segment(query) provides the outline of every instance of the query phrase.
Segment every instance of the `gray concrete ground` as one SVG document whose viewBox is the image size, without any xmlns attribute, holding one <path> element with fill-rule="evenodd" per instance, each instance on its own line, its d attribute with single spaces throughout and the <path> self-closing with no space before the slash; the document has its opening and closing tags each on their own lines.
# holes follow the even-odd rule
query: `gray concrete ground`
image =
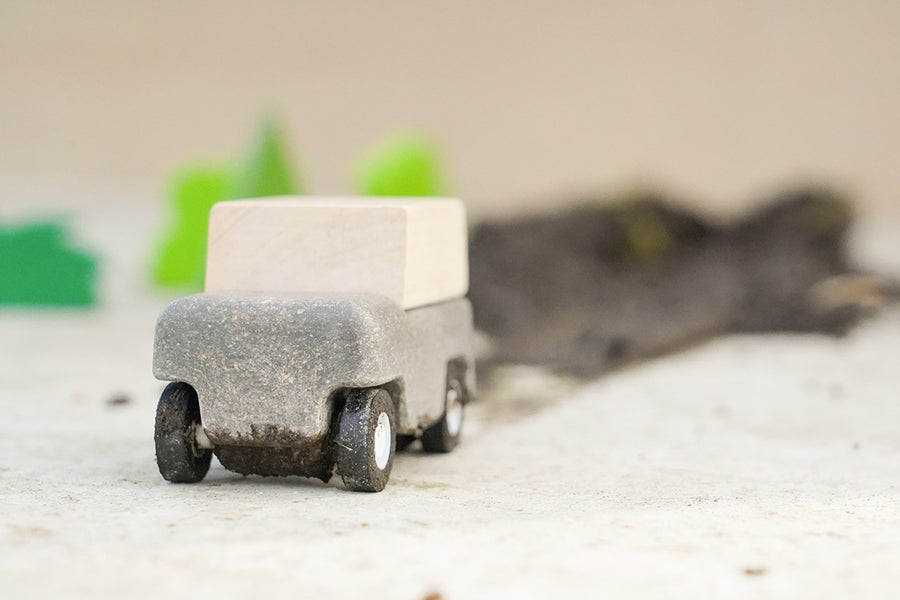
<svg viewBox="0 0 900 600">
<path fill-rule="evenodd" d="M 450 456 L 427 456 L 415 451 L 399 456 L 388 488 L 380 494 L 359 494 L 304 479 L 243 478 L 214 465 L 206 481 L 193 486 L 168 484 L 157 475 L 152 444 L 153 415 L 161 385 L 149 375 L 153 322 L 164 300 L 143 289 L 139 267 L 156 222 L 140 205 L 115 204 L 116 192 L 100 190 L 81 225 L 110 252 L 104 279 L 109 302 L 100 310 L 83 314 L 0 311 L 0 597 L 185 597 L 420 598 L 437 591 L 445 598 L 548 597 L 742 597 L 797 598 L 895 597 L 900 581 L 900 409 L 896 358 L 900 343 L 900 310 L 889 310 L 842 340 L 788 335 L 726 338 L 580 386 L 528 369 L 508 369 L 501 390 L 471 409 L 464 444 Z M 882 265 L 891 265 L 898 244 L 877 227 L 857 246 Z M 125 395 L 127 404 L 110 404 L 115 395 Z"/>
</svg>

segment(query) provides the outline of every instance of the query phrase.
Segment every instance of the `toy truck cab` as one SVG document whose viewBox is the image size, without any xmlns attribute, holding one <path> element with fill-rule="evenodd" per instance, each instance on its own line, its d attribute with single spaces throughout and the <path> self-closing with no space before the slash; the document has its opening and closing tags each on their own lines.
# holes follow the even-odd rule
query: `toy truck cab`
<svg viewBox="0 0 900 600">
<path fill-rule="evenodd" d="M 451 199 L 414 200 L 284 198 L 229 202 L 216 205 L 211 213 L 206 292 L 178 299 L 164 309 L 157 323 L 154 354 L 154 376 L 172 382 L 164 391 L 157 411 L 156 434 L 157 463 L 164 479 L 190 483 L 204 478 L 214 452 L 226 468 L 244 474 L 313 476 L 326 481 L 336 471 L 351 490 L 380 491 L 388 480 L 396 446 L 420 438 L 425 451 L 447 452 L 459 442 L 464 407 L 474 391 L 471 307 L 467 299 L 466 225 L 462 203 Z"/>
</svg>

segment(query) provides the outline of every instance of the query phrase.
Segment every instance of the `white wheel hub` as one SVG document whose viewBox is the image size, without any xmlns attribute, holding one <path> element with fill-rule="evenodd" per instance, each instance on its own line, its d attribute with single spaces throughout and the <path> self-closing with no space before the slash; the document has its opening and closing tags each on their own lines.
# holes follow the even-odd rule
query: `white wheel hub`
<svg viewBox="0 0 900 600">
<path fill-rule="evenodd" d="M 390 459 L 392 442 L 392 430 L 389 416 L 382 411 L 378 418 L 374 433 L 374 454 L 376 466 L 381 470 L 385 469 Z"/>
<path fill-rule="evenodd" d="M 194 430 L 197 448 L 208 450 L 214 449 L 214 446 L 205 432 L 205 430 L 200 423 L 194 423 Z"/>
<path fill-rule="evenodd" d="M 448 433 L 452 436 L 458 436 L 461 431 L 463 420 L 463 405 L 460 399 L 460 395 L 456 385 L 454 385 L 447 390 L 446 405 L 446 412 L 445 419 Z"/>
</svg>

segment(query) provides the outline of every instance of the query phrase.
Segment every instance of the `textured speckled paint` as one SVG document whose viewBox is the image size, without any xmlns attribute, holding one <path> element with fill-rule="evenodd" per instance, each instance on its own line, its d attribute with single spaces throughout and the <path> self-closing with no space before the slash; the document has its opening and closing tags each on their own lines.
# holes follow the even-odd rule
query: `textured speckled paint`
<svg viewBox="0 0 900 600">
<path fill-rule="evenodd" d="M 466 384 L 471 392 L 474 387 L 474 362 L 471 348 L 472 318 L 470 302 L 465 298 L 405 311 L 386 298 L 375 295 L 324 296 L 320 295 L 271 296 L 240 294 L 199 294 L 175 300 L 162 312 L 157 324 L 154 354 L 154 374 L 158 379 L 187 382 L 198 391 L 204 428 L 213 444 L 291 447 L 324 438 L 330 427 L 332 394 L 341 389 L 390 385 L 399 409 L 397 433 L 410 433 L 437 420 L 443 413 L 447 361 L 459 358 L 467 360 Z"/>
</svg>

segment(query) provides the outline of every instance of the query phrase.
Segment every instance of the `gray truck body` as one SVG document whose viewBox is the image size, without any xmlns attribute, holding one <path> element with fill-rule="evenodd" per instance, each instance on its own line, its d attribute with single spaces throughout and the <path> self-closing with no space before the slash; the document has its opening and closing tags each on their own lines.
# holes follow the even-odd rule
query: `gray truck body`
<svg viewBox="0 0 900 600">
<path fill-rule="evenodd" d="M 166 307 L 157 321 L 153 370 L 157 379 L 189 383 L 198 393 L 203 427 L 224 465 L 242 473 L 315 475 L 323 472 L 324 447 L 344 393 L 349 389 L 382 387 L 389 391 L 397 409 L 396 434 L 415 434 L 440 419 L 443 415 L 448 368 L 460 368 L 468 397 L 474 390 L 474 359 L 472 353 L 472 315 L 470 302 L 463 298 L 408 310 L 379 295 L 284 295 L 209 293 L 180 298 Z M 282 450 L 293 454 L 269 464 L 250 448 Z"/>
</svg>

